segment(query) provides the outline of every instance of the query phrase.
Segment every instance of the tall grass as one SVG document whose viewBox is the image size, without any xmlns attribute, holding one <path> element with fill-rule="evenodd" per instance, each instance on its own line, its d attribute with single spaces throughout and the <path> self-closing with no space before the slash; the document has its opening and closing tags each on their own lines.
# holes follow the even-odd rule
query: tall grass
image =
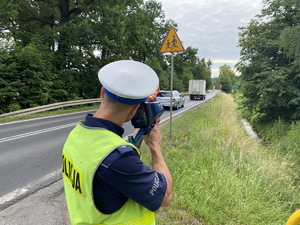
<svg viewBox="0 0 300 225">
<path fill-rule="evenodd" d="M 282 154 L 275 154 L 260 143 L 255 141 L 247 134 L 237 113 L 236 106 L 231 97 L 223 93 L 219 93 L 214 100 L 207 102 L 205 106 L 188 112 L 173 121 L 172 137 L 169 137 L 169 128 L 168 124 L 161 127 L 163 138 L 162 150 L 173 178 L 173 201 L 169 207 L 160 209 L 156 214 L 157 224 L 188 224 L 240 224 L 254 225 L 269 224 L 285 224 L 291 213 L 299 207 L 300 196 L 295 183 L 290 158 Z M 150 165 L 150 159 L 147 146 L 143 145 L 141 149 L 142 153 L 142 159 L 145 163 Z"/>
<path fill-rule="evenodd" d="M 258 129 L 265 145 L 268 146 L 269 150 L 276 154 L 283 155 L 289 158 L 290 163 L 293 169 L 293 174 L 295 182 L 295 185 L 299 184 L 300 176 L 299 178 L 300 170 L 300 121 L 290 122 L 284 121 L 279 118 L 275 121 L 263 126 L 262 124 L 257 124 Z"/>
</svg>

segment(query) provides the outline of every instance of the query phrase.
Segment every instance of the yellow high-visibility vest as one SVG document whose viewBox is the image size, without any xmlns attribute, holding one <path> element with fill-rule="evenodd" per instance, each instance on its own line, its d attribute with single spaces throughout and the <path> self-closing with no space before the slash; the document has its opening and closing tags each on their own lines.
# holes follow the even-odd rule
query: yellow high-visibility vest
<svg viewBox="0 0 300 225">
<path fill-rule="evenodd" d="M 102 225 L 155 225 L 155 220 L 154 213 L 130 199 L 123 205 L 121 209 L 116 212 L 109 215 L 101 213 L 95 206 L 92 190 L 93 190 L 92 182 L 96 171 L 105 157 L 118 147 L 122 146 L 129 145 L 140 154 L 139 150 L 133 145 L 124 141 L 122 138 L 110 131 L 103 129 L 89 129 L 85 127 L 80 123 L 71 131 L 62 151 L 62 169 L 65 194 L 70 220 L 73 225 L 97 224 Z"/>
</svg>

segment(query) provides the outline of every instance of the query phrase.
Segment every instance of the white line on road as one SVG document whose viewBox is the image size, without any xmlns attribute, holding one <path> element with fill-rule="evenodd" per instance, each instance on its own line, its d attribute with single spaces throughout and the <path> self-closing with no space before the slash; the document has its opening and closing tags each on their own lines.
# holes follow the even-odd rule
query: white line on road
<svg viewBox="0 0 300 225">
<path fill-rule="evenodd" d="M 11 201 L 19 196 L 23 195 L 24 194 L 29 190 L 25 188 L 19 188 L 5 195 L 0 198 L 0 205 L 4 204 L 6 202 Z"/>
<path fill-rule="evenodd" d="M 75 114 L 85 113 L 90 112 L 96 111 L 96 109 L 94 110 L 89 110 L 76 112 L 70 113 L 68 113 L 56 115 L 44 117 L 35 118 L 23 120 L 14 121 L 10 122 L 0 123 L 0 126 L 11 125 L 9 124 L 19 123 L 31 121 L 37 120 L 41 120 L 55 117 L 60 117 L 67 116 Z"/>
<path fill-rule="evenodd" d="M 48 128 L 31 132 L 26 133 L 18 135 L 2 138 L 0 139 L 0 143 L 6 142 L 9 141 L 26 137 L 31 136 L 48 132 L 56 130 L 63 129 L 68 127 L 75 126 L 79 123 L 78 122 L 74 122 L 74 123 L 67 124 L 59 126 Z"/>
<path fill-rule="evenodd" d="M 30 193 L 34 188 L 43 187 L 43 184 L 48 182 L 61 175 L 61 169 L 59 169 L 47 175 L 46 175 L 35 182 L 27 185 L 27 186 L 20 188 L 17 189 L 1 197 L 0 198 L 0 208 L 1 206 L 1 205 L 7 202 L 9 202 L 19 198 L 20 197 L 24 195 L 28 192 Z"/>
</svg>

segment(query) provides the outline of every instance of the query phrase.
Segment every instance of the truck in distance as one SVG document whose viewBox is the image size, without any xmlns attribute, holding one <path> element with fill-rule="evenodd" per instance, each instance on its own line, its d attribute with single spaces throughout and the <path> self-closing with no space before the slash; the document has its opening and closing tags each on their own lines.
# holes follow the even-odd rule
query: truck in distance
<svg viewBox="0 0 300 225">
<path fill-rule="evenodd" d="M 199 79 L 197 80 L 189 80 L 189 94 L 190 100 L 194 100 L 198 99 L 202 100 L 205 99 L 206 95 L 206 81 L 204 80 Z"/>
</svg>

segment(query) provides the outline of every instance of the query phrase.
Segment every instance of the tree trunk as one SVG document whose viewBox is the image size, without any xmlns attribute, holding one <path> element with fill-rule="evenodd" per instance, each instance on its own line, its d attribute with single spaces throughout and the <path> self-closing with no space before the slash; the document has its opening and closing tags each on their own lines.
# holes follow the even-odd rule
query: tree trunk
<svg viewBox="0 0 300 225">
<path fill-rule="evenodd" d="M 60 11 L 60 22 L 62 26 L 65 23 L 69 22 L 70 18 L 69 17 L 70 8 L 70 4 L 69 0 L 58 0 Z M 67 47 L 68 33 L 63 31 L 61 31 L 60 35 L 60 39 L 58 45 L 58 50 L 61 56 L 66 57 Z"/>
</svg>

